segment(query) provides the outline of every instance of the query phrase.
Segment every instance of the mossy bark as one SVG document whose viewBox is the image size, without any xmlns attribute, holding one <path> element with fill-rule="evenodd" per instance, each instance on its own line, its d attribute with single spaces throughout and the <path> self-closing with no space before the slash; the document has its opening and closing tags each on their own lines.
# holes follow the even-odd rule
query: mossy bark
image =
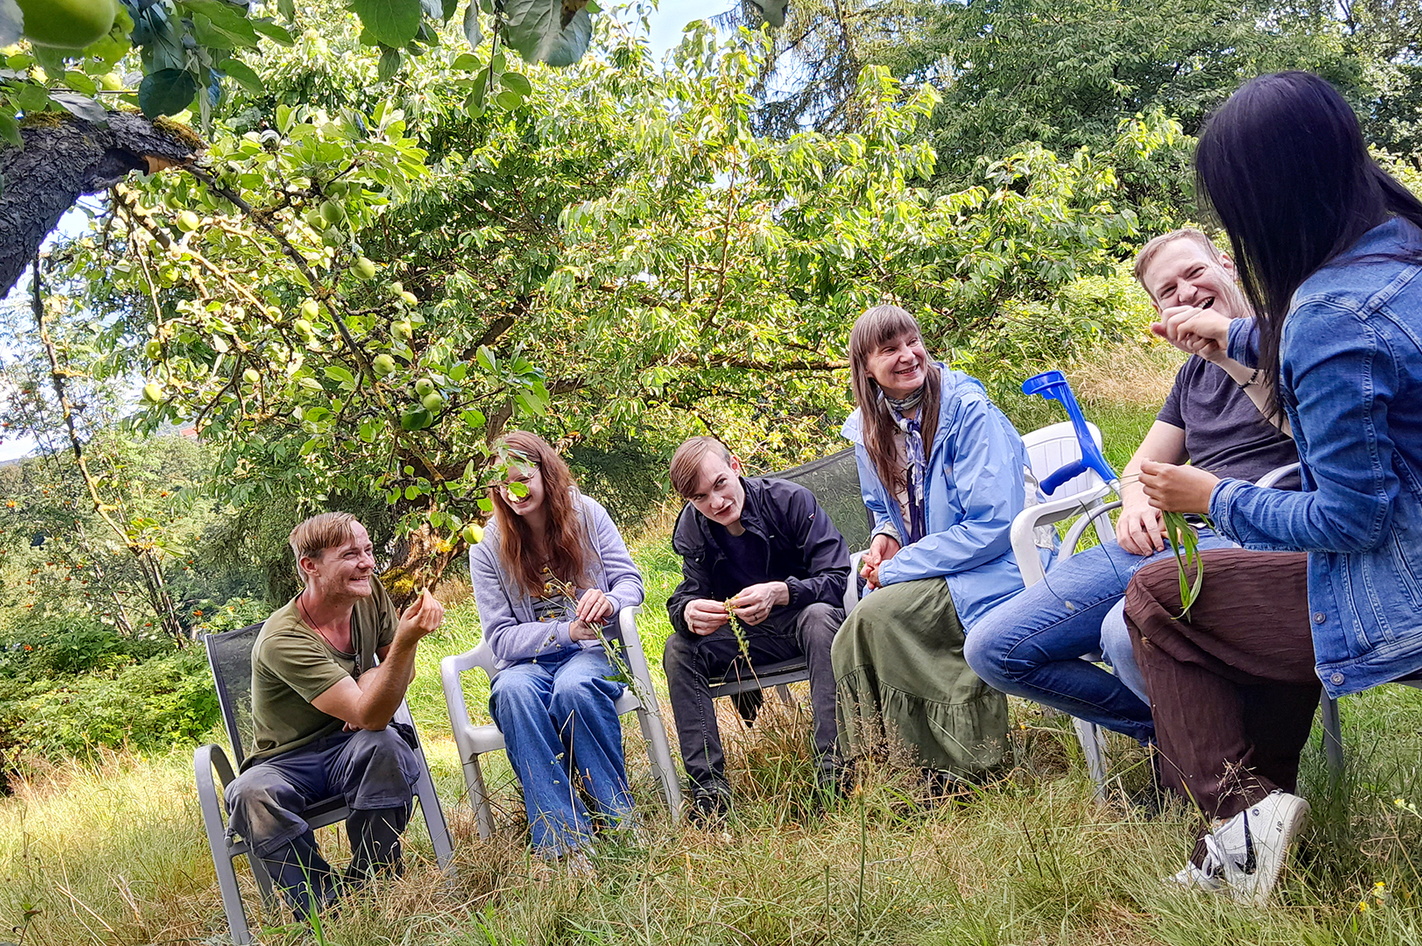
<svg viewBox="0 0 1422 946">
<path fill-rule="evenodd" d="M 190 129 L 168 120 L 151 121 L 136 113 L 115 111 L 101 124 L 84 121 L 65 114 L 45 113 L 22 127 L 23 148 L 0 146 L 0 294 L 9 291 L 61 216 L 83 195 L 103 191 L 133 171 L 155 172 L 165 167 L 188 165 L 206 145 Z"/>
</svg>

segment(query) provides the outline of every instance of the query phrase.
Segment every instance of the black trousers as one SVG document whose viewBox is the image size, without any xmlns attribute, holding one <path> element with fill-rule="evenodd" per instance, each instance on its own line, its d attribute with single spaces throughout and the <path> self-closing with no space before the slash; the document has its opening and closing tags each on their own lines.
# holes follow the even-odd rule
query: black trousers
<svg viewBox="0 0 1422 946">
<path fill-rule="evenodd" d="M 744 627 L 750 658 L 747 668 L 734 633 L 727 624 L 708 635 L 693 638 L 674 632 L 665 644 L 664 664 L 684 767 L 693 788 L 720 789 L 725 785 L 724 754 L 710 690 L 710 680 L 721 677 L 739 661 L 742 674 L 753 673 L 753 669 L 803 655 L 808 663 L 816 749 L 820 765 L 828 769 L 836 764 L 835 681 L 829 652 L 835 635 L 845 616 L 844 610 L 819 601 L 796 611 L 781 608 L 759 625 Z"/>
</svg>

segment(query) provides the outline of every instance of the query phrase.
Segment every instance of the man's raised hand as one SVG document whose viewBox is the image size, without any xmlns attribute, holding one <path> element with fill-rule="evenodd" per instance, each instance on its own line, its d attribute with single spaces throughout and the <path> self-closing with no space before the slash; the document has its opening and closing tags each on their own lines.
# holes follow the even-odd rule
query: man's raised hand
<svg viewBox="0 0 1422 946">
<path fill-rule="evenodd" d="M 417 599 L 406 608 L 400 619 L 396 634 L 400 636 L 412 636 L 417 640 L 429 634 L 441 625 L 444 614 L 444 608 L 426 588 Z"/>
<path fill-rule="evenodd" d="M 1183 351 L 1213 361 L 1226 356 L 1228 345 L 1229 316 L 1213 308 L 1186 305 L 1167 308 L 1160 312 L 1161 320 L 1150 325 L 1152 331 Z"/>
</svg>

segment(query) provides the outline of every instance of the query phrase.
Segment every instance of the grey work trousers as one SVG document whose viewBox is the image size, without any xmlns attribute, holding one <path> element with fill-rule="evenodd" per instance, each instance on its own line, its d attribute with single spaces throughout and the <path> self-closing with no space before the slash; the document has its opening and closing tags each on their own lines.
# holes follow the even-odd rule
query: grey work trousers
<svg viewBox="0 0 1422 946">
<path fill-rule="evenodd" d="M 302 814 L 310 804 L 341 794 L 352 810 L 378 810 L 412 805 L 413 786 L 421 774 L 415 752 L 392 726 L 385 729 L 335 733 L 305 746 L 253 765 L 226 786 L 225 797 L 230 817 L 228 831 L 246 839 L 258 856 L 265 858 L 282 846 L 311 831 Z"/>
</svg>

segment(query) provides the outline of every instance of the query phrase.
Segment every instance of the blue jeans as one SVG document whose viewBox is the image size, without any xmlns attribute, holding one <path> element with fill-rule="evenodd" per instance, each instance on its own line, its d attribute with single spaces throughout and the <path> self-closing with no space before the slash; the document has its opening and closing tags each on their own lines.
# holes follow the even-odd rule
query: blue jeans
<svg viewBox="0 0 1422 946">
<path fill-rule="evenodd" d="M 602 650 L 570 650 L 517 664 L 500 671 L 492 682 L 489 709 L 505 738 L 508 757 L 522 786 L 534 850 L 555 857 L 591 841 L 591 818 L 579 791 L 590 799 L 600 816 L 617 825 L 630 814 L 633 805 L 626 775 L 620 721 L 614 705 L 625 685 L 608 679 L 614 672 Z"/>
<path fill-rule="evenodd" d="M 1124 684 L 1122 678 L 1080 658 L 1103 648 L 1103 624 L 1123 596 L 1131 575 L 1148 562 L 1174 558 L 1170 548 L 1148 557 L 1134 555 L 1113 542 L 1083 551 L 1060 562 L 1041 581 L 991 610 L 970 629 L 964 654 L 971 668 L 992 687 L 1064 711 L 1071 715 L 1146 742 L 1154 736 L 1153 721 L 1148 703 Z M 1128 635 L 1124 652 L 1113 634 L 1114 665 L 1140 680 L 1130 655 Z M 1233 547 L 1233 543 L 1207 530 L 1199 531 L 1199 549 Z"/>
</svg>

